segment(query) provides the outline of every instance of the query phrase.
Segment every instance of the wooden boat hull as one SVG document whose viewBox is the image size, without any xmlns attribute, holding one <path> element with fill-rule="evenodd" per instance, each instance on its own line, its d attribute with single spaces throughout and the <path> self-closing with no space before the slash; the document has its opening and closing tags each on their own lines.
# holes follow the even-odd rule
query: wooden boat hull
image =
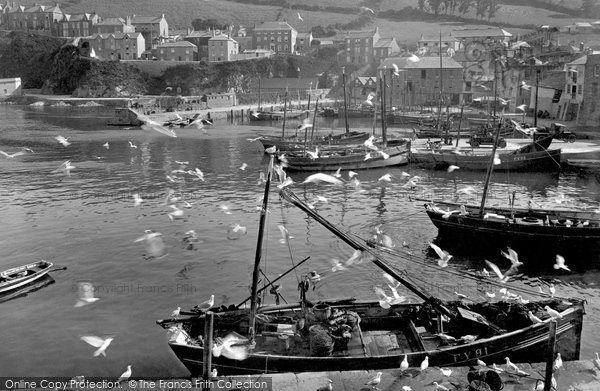
<svg viewBox="0 0 600 391">
<path fill-rule="evenodd" d="M 399 146 L 389 147 L 382 150 L 390 157 L 384 159 L 382 155 L 375 152 L 371 152 L 372 158 L 365 160 L 366 153 L 364 149 L 356 149 L 340 150 L 336 153 L 329 156 L 321 157 L 314 159 L 303 156 L 286 156 L 287 160 L 287 169 L 295 171 L 334 171 L 341 167 L 346 170 L 368 169 L 393 166 L 407 164 L 410 147 L 410 142 L 406 142 Z"/>
<path fill-rule="evenodd" d="M 324 146 L 362 144 L 370 135 L 368 132 L 349 132 L 347 135 L 346 133 L 330 136 L 320 137 L 313 141 L 311 145 L 320 147 Z M 303 136 L 293 136 L 287 139 L 283 140 L 279 137 L 273 136 L 263 136 L 263 138 L 259 139 L 265 149 L 275 146 L 280 151 L 303 151 L 305 148 Z"/>
<path fill-rule="evenodd" d="M 600 170 L 600 160 L 596 159 L 568 159 L 567 162 L 567 166 L 570 168 L 580 169 L 587 170 Z"/>
<path fill-rule="evenodd" d="M 531 325 L 505 334 L 483 339 L 467 344 L 443 347 L 432 350 L 387 352 L 385 354 L 354 356 L 311 357 L 253 353 L 246 359 L 242 361 L 231 360 L 223 357 L 212 357 L 212 364 L 221 374 L 255 374 L 264 373 L 371 370 L 398 368 L 406 353 L 410 367 L 418 367 L 425 357 L 429 356 L 429 365 L 441 367 L 475 365 L 476 359 L 480 359 L 489 364 L 493 363 L 502 364 L 509 355 L 512 362 L 539 362 L 545 360 L 549 336 L 548 319 L 544 323 Z M 561 353 L 563 360 L 579 360 L 581 335 L 584 310 L 581 303 L 563 312 L 563 319 L 557 319 L 556 351 Z M 202 370 L 203 347 L 173 342 L 169 342 L 170 348 L 191 373 L 193 377 L 200 375 Z M 371 308 L 378 307 L 378 303 L 368 303 Z M 360 311 L 360 309 L 351 307 L 350 309 Z M 419 305 L 404 305 L 414 307 Z"/>
<path fill-rule="evenodd" d="M 459 155 L 451 152 L 436 152 L 420 150 L 410 154 L 410 159 L 411 163 L 426 165 L 438 169 L 446 169 L 451 165 L 459 166 L 461 170 L 486 171 L 490 161 L 490 154 L 463 154 Z M 560 171 L 561 151 L 559 148 L 554 150 L 546 150 L 520 154 L 506 153 L 499 154 L 501 163 L 494 166 L 494 170 L 527 171 Z"/>
<path fill-rule="evenodd" d="M 18 289 L 32 283 L 46 275 L 51 269 L 53 265 L 52 262 L 40 261 L 6 270 L 0 273 L 0 294 L 4 294 L 11 291 Z"/>
<path fill-rule="evenodd" d="M 466 206 L 470 214 L 462 216 L 458 213 L 451 214 L 448 218 L 443 218 L 442 214 L 426 206 L 426 211 L 433 224 L 438 228 L 440 243 L 451 249 L 469 251 L 482 250 L 492 253 L 509 246 L 525 258 L 536 260 L 546 259 L 540 265 L 530 264 L 531 268 L 552 268 L 556 254 L 562 255 L 572 267 L 589 267 L 600 261 L 600 223 L 590 220 L 590 213 L 568 213 L 519 210 L 514 210 L 515 219 L 490 217 L 486 219 L 477 216 L 478 208 Z M 510 208 L 486 208 L 486 212 L 501 216 L 511 216 Z M 459 205 L 450 206 L 450 210 L 459 210 Z M 435 202 L 436 206 L 441 207 L 443 203 Z M 586 221 L 588 225 L 584 227 L 581 223 Z M 549 215 L 547 223 L 545 215 Z M 566 223 L 571 220 L 571 225 Z"/>
</svg>

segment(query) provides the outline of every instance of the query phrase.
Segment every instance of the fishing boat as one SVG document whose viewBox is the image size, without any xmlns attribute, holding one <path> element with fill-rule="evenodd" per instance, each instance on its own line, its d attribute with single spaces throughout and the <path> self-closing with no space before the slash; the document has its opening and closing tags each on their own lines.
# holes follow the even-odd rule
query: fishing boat
<svg viewBox="0 0 600 391">
<path fill-rule="evenodd" d="M 425 200 L 425 211 L 439 232 L 438 239 L 445 242 L 450 248 L 465 249 L 461 244 L 466 244 L 470 251 L 480 248 L 487 252 L 510 247 L 526 258 L 534 260 L 538 268 L 552 268 L 557 253 L 573 263 L 588 267 L 600 259 L 600 218 L 598 214 L 585 211 L 548 209 L 522 209 L 514 208 L 515 192 L 510 199 L 509 207 L 487 207 L 486 202 L 489 185 L 493 170 L 497 167 L 494 163 L 495 145 L 489 158 L 480 207 L 450 203 L 440 200 Z M 500 160 L 505 160 L 507 155 L 500 155 Z"/>
<path fill-rule="evenodd" d="M 369 137 L 369 133 L 364 132 L 351 131 L 347 133 L 323 135 L 312 137 L 310 144 L 320 148 L 343 145 L 354 145 L 363 143 Z M 307 141 L 300 135 L 295 134 L 287 137 L 283 139 L 279 136 L 267 136 L 261 135 L 259 140 L 265 149 L 275 146 L 278 151 L 302 151 L 306 149 Z"/>
<path fill-rule="evenodd" d="M 567 159 L 567 165 L 569 168 L 587 170 L 600 170 L 600 159 Z"/>
<path fill-rule="evenodd" d="M 561 171 L 561 149 L 548 149 L 556 133 L 536 133 L 532 142 L 516 150 L 499 152 L 495 164 L 494 169 L 499 170 L 516 171 Z M 411 151 L 410 160 L 413 163 L 439 169 L 446 169 L 451 165 L 457 166 L 462 170 L 470 170 L 475 171 L 488 169 L 490 160 L 496 153 L 496 147 L 492 153 L 489 149 L 445 149 L 432 147 L 430 143 L 429 149 L 415 149 Z"/>
<path fill-rule="evenodd" d="M 533 362 L 545 360 L 550 336 L 549 324 L 556 320 L 556 349 L 564 360 L 577 360 L 579 356 L 584 309 L 584 300 L 550 298 L 525 304 L 510 302 L 495 302 L 468 303 L 461 301 L 442 301 L 421 288 L 389 263 L 390 254 L 380 251 L 373 245 L 345 232 L 325 219 L 303 202 L 288 188 L 281 190 L 280 197 L 303 211 L 358 252 L 365 262 L 369 260 L 420 298 L 423 303 L 407 304 L 384 304 L 380 301 L 360 301 L 353 298 L 331 298 L 312 302 L 307 299 L 312 272 L 303 275 L 299 284 L 300 299 L 298 303 L 283 305 L 258 303 L 258 295 L 265 289 L 273 290 L 275 282 L 307 260 L 302 261 L 279 277 L 258 290 L 263 235 L 273 160 L 271 160 L 266 182 L 252 282 L 252 294 L 237 306 L 214 308 L 214 314 L 198 308 L 183 312 L 177 317 L 156 321 L 160 326 L 168 330 L 170 348 L 192 375 L 208 377 L 212 368 L 225 375 L 294 372 L 365 370 L 398 368 L 403 359 L 416 368 L 427 357 L 431 366 L 457 366 L 476 365 L 477 358 L 489 363 L 502 363 L 507 355 L 515 362 Z M 560 313 L 560 318 L 552 319 L 542 311 L 546 305 Z M 542 318 L 541 323 L 533 323 L 527 315 L 528 310 Z M 394 262 L 407 261 L 396 254 Z M 242 307 L 249 299 L 251 308 Z"/>
<path fill-rule="evenodd" d="M 129 108 L 117 107 L 115 109 L 114 118 L 108 120 L 106 125 L 113 126 L 139 126 L 143 123 L 138 118 L 137 114 Z"/>
<path fill-rule="evenodd" d="M 43 277 L 52 270 L 53 263 L 42 260 L 40 261 L 13 268 L 0 272 L 0 295 L 18 289 L 35 281 Z"/>
</svg>

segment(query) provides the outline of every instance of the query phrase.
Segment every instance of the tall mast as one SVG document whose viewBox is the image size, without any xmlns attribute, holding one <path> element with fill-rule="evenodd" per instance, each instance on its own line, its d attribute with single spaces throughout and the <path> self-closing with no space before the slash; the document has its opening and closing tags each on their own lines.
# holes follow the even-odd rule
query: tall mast
<svg viewBox="0 0 600 391">
<path fill-rule="evenodd" d="M 485 205 L 488 191 L 489 184 L 493 170 L 494 162 L 496 154 L 497 146 L 501 128 L 501 121 L 498 125 L 497 131 L 495 135 L 494 142 L 490 158 L 490 162 L 487 169 L 485 181 L 483 191 L 481 204 L 480 209 L 480 217 L 484 216 Z"/>
<path fill-rule="evenodd" d="M 258 78 L 258 111 L 262 110 L 261 109 L 261 78 L 259 73 Z"/>
<path fill-rule="evenodd" d="M 440 72 L 439 79 L 440 82 L 439 87 L 440 92 L 439 99 L 438 117 L 437 122 L 437 130 L 439 133 L 439 129 L 440 125 L 443 96 L 443 86 L 442 71 L 443 67 L 442 62 L 442 34 L 440 29 L 439 40 L 439 74 Z"/>
<path fill-rule="evenodd" d="M 386 117 L 386 100 L 385 91 L 386 79 L 385 81 L 386 75 L 386 69 L 383 69 L 381 72 L 382 77 L 380 77 L 380 99 L 382 122 L 382 139 L 384 147 L 387 146 Z"/>
<path fill-rule="evenodd" d="M 282 132 L 282 136 L 281 137 L 283 141 L 285 134 L 286 115 L 287 111 L 287 104 L 288 92 L 288 88 L 286 87 L 284 99 L 284 112 L 283 117 Z"/>
<path fill-rule="evenodd" d="M 494 104 L 493 108 L 493 112 L 492 123 L 494 127 L 496 124 L 496 113 L 498 96 L 497 89 L 497 62 L 494 55 L 493 59 L 494 61 L 494 97 L 493 104 Z"/>
<path fill-rule="evenodd" d="M 344 109 L 345 125 L 345 129 L 346 133 L 349 133 L 348 117 L 347 112 L 347 107 L 346 88 L 345 69 L 345 67 L 342 67 L 342 80 L 343 84 L 344 104 Z"/>
<path fill-rule="evenodd" d="M 273 169 L 274 155 L 271 153 L 268 169 L 261 212 L 259 222 L 259 230 L 258 234 L 254 266 L 252 278 L 251 295 L 251 302 L 249 320 L 249 335 L 251 342 L 254 341 L 255 333 L 255 317 L 257 312 L 258 286 L 260 274 L 260 264 L 262 252 L 262 245 L 264 233 L 268 202 L 271 178 Z"/>
<path fill-rule="evenodd" d="M 536 69 L 536 83 L 535 98 L 534 117 L 534 127 L 537 127 L 537 119 L 538 103 L 538 99 L 539 79 L 539 71 L 540 70 Z"/>
</svg>

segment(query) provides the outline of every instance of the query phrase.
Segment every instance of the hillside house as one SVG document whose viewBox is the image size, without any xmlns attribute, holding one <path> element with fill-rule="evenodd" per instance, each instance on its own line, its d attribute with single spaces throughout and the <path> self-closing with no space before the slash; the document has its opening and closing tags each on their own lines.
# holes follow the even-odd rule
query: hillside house
<svg viewBox="0 0 600 391">
<path fill-rule="evenodd" d="M 161 16 L 145 16 L 133 15 L 131 18 L 131 23 L 134 27 L 136 32 L 140 32 L 144 36 L 146 47 L 146 49 L 152 49 L 167 39 L 169 35 L 169 27 L 164 15 L 163 13 Z"/>
<path fill-rule="evenodd" d="M 561 70 L 548 72 L 538 81 L 537 96 L 537 107 L 538 113 L 542 113 L 542 117 L 554 119 L 560 118 L 562 108 L 560 103 L 565 85 L 565 72 Z M 536 95 L 535 80 L 526 83 L 533 86 L 527 91 L 530 99 L 526 103 L 531 114 L 535 109 L 535 97 Z"/>
<path fill-rule="evenodd" d="M 396 56 L 400 53 L 400 48 L 396 41 L 394 37 L 382 37 L 376 41 L 373 46 L 373 54 L 375 63 L 380 63 L 384 59 L 389 57 Z"/>
<path fill-rule="evenodd" d="M 158 60 L 165 61 L 198 61 L 198 50 L 197 46 L 187 41 L 178 41 L 176 42 L 169 42 L 161 44 L 156 47 L 156 56 Z"/>
<path fill-rule="evenodd" d="M 234 61 L 236 57 L 235 57 L 239 52 L 239 47 L 237 42 L 228 35 L 224 34 L 220 34 L 210 38 L 208 42 L 208 56 L 209 62 L 213 62 Z"/>
<path fill-rule="evenodd" d="M 487 28 L 483 29 L 474 29 L 452 30 L 451 35 L 459 41 L 458 50 L 464 50 L 469 51 L 476 48 L 485 51 L 488 46 L 502 45 L 507 46 L 512 36 L 513 35 L 501 28 Z M 470 46 L 469 44 L 474 44 Z"/>
<path fill-rule="evenodd" d="M 306 53 L 311 48 L 311 44 L 313 40 L 312 32 L 308 32 L 310 33 L 299 33 L 297 34 L 296 45 L 296 52 L 299 53 Z"/>
<path fill-rule="evenodd" d="M 455 52 L 459 50 L 459 42 L 457 38 L 451 35 L 444 35 L 440 37 L 439 35 L 424 35 L 422 34 L 417 43 L 418 47 L 417 53 L 420 55 L 439 55 L 440 39 L 441 41 L 442 53 L 446 54 L 452 51 Z"/>
<path fill-rule="evenodd" d="M 253 29 L 253 47 L 256 49 L 265 49 L 274 51 L 278 53 L 294 53 L 296 50 L 297 31 L 286 22 L 266 22 L 261 25 Z"/>
<path fill-rule="evenodd" d="M 97 33 L 80 39 L 79 44 L 83 55 L 94 56 L 101 60 L 135 60 L 141 58 L 145 47 L 143 36 L 139 33 L 134 32 L 128 33 L 118 33 L 101 34 Z"/>
<path fill-rule="evenodd" d="M 375 59 L 375 54 L 374 45 L 380 38 L 379 30 L 377 27 L 375 30 L 365 31 L 349 31 L 344 35 L 345 51 L 344 56 L 345 58 L 345 62 L 356 64 L 366 64 L 373 63 Z"/>
<path fill-rule="evenodd" d="M 211 29 L 202 31 L 194 31 L 190 29 L 187 35 L 183 36 L 183 40 L 193 43 L 197 47 L 198 51 L 198 61 L 208 61 L 208 40 L 215 36 L 215 32 Z"/>
<path fill-rule="evenodd" d="M 83 37 L 91 35 L 94 31 L 96 24 L 100 21 L 100 17 L 94 13 L 82 13 L 80 14 L 63 14 L 63 18 L 58 24 L 58 36 L 68 38 Z"/>
<path fill-rule="evenodd" d="M 58 22 L 63 18 L 63 13 L 58 4 L 52 6 L 48 6 L 36 4 L 32 6 L 14 6 L 9 8 L 6 14 L 7 29 L 14 30 L 34 30 L 45 31 L 52 35 L 58 35 L 57 26 Z"/>
<path fill-rule="evenodd" d="M 20 94 L 21 90 L 21 78 L 4 78 L 0 80 L 0 96 L 15 95 Z"/>
<path fill-rule="evenodd" d="M 378 88 L 378 78 L 373 76 L 369 77 L 362 77 L 360 76 L 355 78 L 351 84 L 351 87 L 349 93 L 350 102 L 347 102 L 352 105 L 359 105 L 366 100 L 370 93 L 376 93 Z"/>
<path fill-rule="evenodd" d="M 99 34 L 128 33 L 135 33 L 135 27 L 131 24 L 131 20 L 130 16 L 125 19 L 118 17 L 120 18 L 108 18 L 100 20 L 99 22 L 95 24 L 95 33 Z"/>
<path fill-rule="evenodd" d="M 276 54 L 273 51 L 264 49 L 256 49 L 254 50 L 246 50 L 233 56 L 232 61 L 239 61 L 255 59 L 262 58 L 270 57 Z"/>
<path fill-rule="evenodd" d="M 422 57 L 416 62 L 409 61 L 407 57 L 393 57 L 384 60 L 377 69 L 385 72 L 390 88 L 386 93 L 390 95 L 391 106 L 434 105 L 439 104 L 440 96 L 442 96 L 444 105 L 456 105 L 463 100 L 464 86 L 462 65 L 450 57 L 443 57 L 440 68 L 440 57 Z M 401 70 L 397 76 L 393 74 L 393 63 Z M 442 92 L 440 95 L 440 74 L 442 78 Z"/>
</svg>

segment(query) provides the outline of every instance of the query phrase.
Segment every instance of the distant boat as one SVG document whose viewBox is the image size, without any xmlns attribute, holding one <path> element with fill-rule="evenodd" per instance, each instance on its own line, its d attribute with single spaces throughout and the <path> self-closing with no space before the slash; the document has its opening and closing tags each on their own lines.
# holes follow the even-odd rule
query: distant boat
<svg viewBox="0 0 600 391">
<path fill-rule="evenodd" d="M 41 260 L 43 261 L 40 261 L 13 268 L 0 272 L 0 294 L 2 294 L 18 289 L 35 281 L 43 277 L 52 270 L 53 263 Z"/>
<path fill-rule="evenodd" d="M 405 139 L 391 140 L 387 142 L 387 146 L 380 146 L 377 151 L 372 150 L 367 148 L 362 145 L 330 147 L 318 152 L 318 157 L 314 158 L 307 153 L 295 153 L 285 154 L 285 165 L 289 170 L 300 171 L 334 171 L 341 167 L 342 169 L 347 170 L 368 169 L 401 165 L 409 163 L 410 141 Z"/>
<path fill-rule="evenodd" d="M 318 146 L 319 148 L 344 145 L 361 144 L 369 137 L 369 133 L 365 132 L 361 132 L 351 131 L 351 132 L 332 135 L 314 137 L 311 141 L 307 141 L 313 146 Z M 305 142 L 302 136 L 292 135 L 282 140 L 280 136 L 262 136 L 259 140 L 265 149 L 275 146 L 278 151 L 301 151 L 305 150 L 306 146 Z"/>
<path fill-rule="evenodd" d="M 129 108 L 120 107 L 115 108 L 114 118 L 108 120 L 106 125 L 113 126 L 139 126 L 143 123 L 138 118 L 137 114 Z"/>
<path fill-rule="evenodd" d="M 570 168 L 582 169 L 591 170 L 600 170 L 600 160 L 596 159 L 567 159 L 567 166 Z"/>
</svg>

